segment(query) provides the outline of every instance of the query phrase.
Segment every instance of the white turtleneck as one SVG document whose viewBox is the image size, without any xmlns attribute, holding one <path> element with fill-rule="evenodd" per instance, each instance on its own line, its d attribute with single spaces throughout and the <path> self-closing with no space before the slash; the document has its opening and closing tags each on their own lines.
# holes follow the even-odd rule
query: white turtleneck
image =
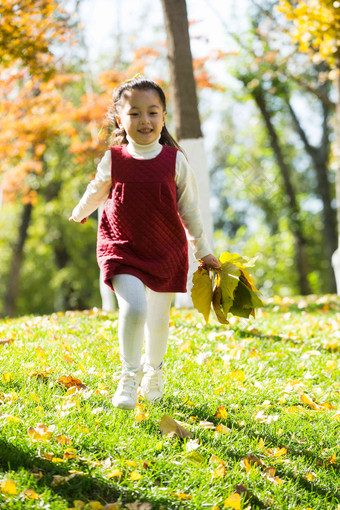
<svg viewBox="0 0 340 510">
<path fill-rule="evenodd" d="M 177 201 L 178 211 L 182 221 L 187 231 L 188 238 L 193 248 L 196 259 L 199 259 L 211 253 L 211 250 L 205 236 L 199 209 L 198 196 L 198 192 L 195 175 L 182 152 L 178 151 L 176 161 L 176 168 L 175 179 L 177 190 Z M 89 184 L 83 196 L 78 204 L 74 209 L 72 213 L 72 217 L 74 221 L 79 222 L 88 216 L 102 204 L 107 199 L 112 185 L 111 178 L 111 151 L 107 150 L 104 155 L 97 168 L 96 176 Z M 127 150 L 132 157 L 138 159 L 153 159 L 162 151 L 162 145 L 157 140 L 150 144 L 146 145 L 137 144 L 128 136 L 128 141 Z"/>
</svg>

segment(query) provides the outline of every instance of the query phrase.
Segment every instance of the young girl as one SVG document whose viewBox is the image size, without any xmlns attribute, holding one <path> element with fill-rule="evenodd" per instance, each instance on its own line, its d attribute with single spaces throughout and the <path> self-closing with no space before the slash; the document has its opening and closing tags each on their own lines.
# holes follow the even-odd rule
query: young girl
<svg viewBox="0 0 340 510">
<path fill-rule="evenodd" d="M 139 77 L 125 82 L 114 91 L 112 112 L 113 130 L 110 149 L 105 154 L 98 166 L 95 178 L 88 186 L 84 195 L 73 211 L 70 221 L 85 222 L 87 217 L 106 200 L 98 231 L 97 259 L 107 285 L 116 292 L 119 308 L 118 336 L 122 366 L 122 375 L 113 399 L 113 406 L 123 409 L 132 409 L 136 406 L 138 386 L 142 375 L 141 395 L 150 402 L 162 398 L 162 366 L 168 340 L 170 307 L 173 293 L 186 291 L 188 263 L 188 253 L 185 227 L 197 258 L 209 267 L 219 267 L 219 262 L 211 253 L 204 234 L 198 206 L 197 188 L 194 174 L 180 148 L 165 127 L 166 103 L 163 91 L 155 82 Z M 145 328 L 145 356 L 141 359 Z"/>
</svg>

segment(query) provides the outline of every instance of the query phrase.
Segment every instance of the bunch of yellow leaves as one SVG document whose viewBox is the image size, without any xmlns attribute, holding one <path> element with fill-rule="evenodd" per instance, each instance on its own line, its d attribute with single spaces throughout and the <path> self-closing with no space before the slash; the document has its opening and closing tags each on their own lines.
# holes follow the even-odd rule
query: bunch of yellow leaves
<svg viewBox="0 0 340 510">
<path fill-rule="evenodd" d="M 251 315 L 255 316 L 254 308 L 263 306 L 263 303 L 258 296 L 259 292 L 254 285 L 254 280 L 244 267 L 254 266 L 254 260 L 243 257 L 236 253 L 231 254 L 225 251 L 220 257 L 221 267 L 212 271 L 207 270 L 204 266 L 200 266 L 193 276 L 193 284 L 191 295 L 194 306 L 204 317 L 206 322 L 208 322 L 211 308 L 213 308 L 218 321 L 223 324 L 228 324 L 227 314 L 230 313 L 236 316 L 247 318 Z"/>
</svg>

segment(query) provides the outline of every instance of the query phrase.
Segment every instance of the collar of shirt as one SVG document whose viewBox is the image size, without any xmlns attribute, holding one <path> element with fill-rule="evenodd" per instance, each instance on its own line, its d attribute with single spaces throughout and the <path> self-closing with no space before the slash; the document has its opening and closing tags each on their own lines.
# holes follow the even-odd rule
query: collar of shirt
<svg viewBox="0 0 340 510">
<path fill-rule="evenodd" d="M 161 151 L 163 146 L 159 142 L 159 138 L 150 144 L 144 145 L 135 143 L 132 138 L 127 135 L 128 144 L 127 146 L 127 150 L 131 156 L 137 159 L 151 159 L 156 157 Z"/>
</svg>

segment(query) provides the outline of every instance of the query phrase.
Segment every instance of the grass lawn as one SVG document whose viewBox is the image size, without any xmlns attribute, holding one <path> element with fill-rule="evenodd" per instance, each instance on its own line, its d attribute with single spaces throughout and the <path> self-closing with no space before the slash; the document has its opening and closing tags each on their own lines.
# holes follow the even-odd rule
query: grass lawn
<svg viewBox="0 0 340 510">
<path fill-rule="evenodd" d="M 26 317 L 0 321 L 0 509 L 33 508 L 59 510 L 74 508 L 114 510 L 188 509 L 340 509 L 340 299 L 332 295 L 320 298 L 273 299 L 250 321 L 233 318 L 227 327 L 213 321 L 206 327 L 201 316 L 193 311 L 173 311 L 165 369 L 166 383 L 164 397 L 160 404 L 152 405 L 141 401 L 133 412 L 112 408 L 111 399 L 117 384 L 114 374 L 119 368 L 116 314 L 106 314 L 99 311 L 61 313 L 40 317 Z M 170 416 L 192 435 L 181 439 L 182 429 L 177 426 L 171 434 L 162 434 L 160 426 L 170 422 Z"/>
</svg>

